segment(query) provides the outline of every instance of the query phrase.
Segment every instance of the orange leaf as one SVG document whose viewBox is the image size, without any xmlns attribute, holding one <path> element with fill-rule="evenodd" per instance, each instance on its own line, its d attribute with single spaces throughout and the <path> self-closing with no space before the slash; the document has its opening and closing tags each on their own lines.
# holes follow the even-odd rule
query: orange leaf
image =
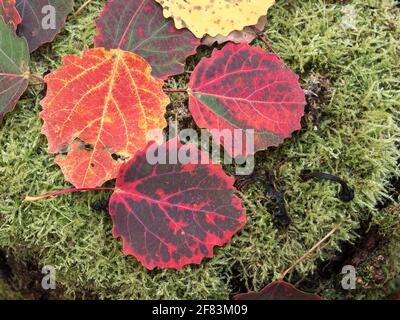
<svg viewBox="0 0 400 320">
<path fill-rule="evenodd" d="M 113 159 L 108 151 L 104 149 L 100 149 L 94 153 L 90 150 L 86 150 L 84 145 L 78 141 L 74 141 L 67 156 L 60 155 L 56 157 L 55 161 L 62 169 L 66 180 L 73 182 L 74 185 L 78 186 L 87 187 L 98 186 L 102 185 L 104 181 L 110 180 L 117 176 L 119 170 L 120 164 Z"/>
<path fill-rule="evenodd" d="M 70 148 L 68 155 L 59 155 L 55 161 L 62 169 L 67 180 L 77 187 L 96 187 L 115 177 L 118 170 L 123 161 L 117 158 L 128 159 L 147 145 L 146 136 L 151 130 L 162 129 L 167 125 L 164 118 L 165 108 L 169 100 L 162 90 L 163 82 L 152 77 L 150 65 L 141 57 L 133 53 L 120 50 L 107 51 L 102 48 L 85 50 L 82 56 L 66 56 L 62 67 L 45 77 L 48 89 L 46 98 L 41 101 L 43 109 L 41 116 L 44 121 L 42 132 L 48 137 L 50 153 L 61 153 Z"/>
</svg>

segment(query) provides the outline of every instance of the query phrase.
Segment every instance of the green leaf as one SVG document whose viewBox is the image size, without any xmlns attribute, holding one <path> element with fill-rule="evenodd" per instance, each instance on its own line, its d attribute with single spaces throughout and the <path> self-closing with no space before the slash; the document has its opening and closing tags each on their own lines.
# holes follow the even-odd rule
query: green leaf
<svg viewBox="0 0 400 320">
<path fill-rule="evenodd" d="M 0 122 L 6 113 L 12 111 L 23 93 L 24 93 L 28 86 L 29 71 L 28 67 L 30 58 L 29 55 L 28 44 L 24 38 L 19 38 L 15 33 L 13 29 L 0 18 Z"/>
</svg>

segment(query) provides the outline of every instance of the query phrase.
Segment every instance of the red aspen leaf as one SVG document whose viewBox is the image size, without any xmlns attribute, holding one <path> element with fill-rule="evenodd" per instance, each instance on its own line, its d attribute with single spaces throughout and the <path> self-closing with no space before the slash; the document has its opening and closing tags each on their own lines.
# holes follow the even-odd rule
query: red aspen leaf
<svg viewBox="0 0 400 320">
<path fill-rule="evenodd" d="M 29 67 L 28 67 L 30 59 L 26 40 L 17 36 L 10 25 L 4 22 L 4 21 L 0 16 L 0 122 L 6 113 L 12 111 L 21 96 L 28 87 Z"/>
<path fill-rule="evenodd" d="M 16 5 L 15 0 L 0 0 L 0 17 L 2 17 L 6 23 L 11 24 L 14 29 L 15 31 L 17 27 L 21 22 L 21 18 L 16 8 Z"/>
<path fill-rule="evenodd" d="M 165 79 L 170 76 L 183 73 L 186 58 L 196 52 L 196 48 L 200 45 L 200 41 L 187 29 L 177 30 L 174 25 L 173 20 L 164 18 L 161 6 L 153 0 L 113 0 L 108 2 L 101 14 L 97 24 L 98 35 L 95 38 L 95 46 L 110 49 L 121 49 L 133 52 L 145 58 L 152 65 L 153 76 L 161 79 Z"/>
<path fill-rule="evenodd" d="M 53 41 L 56 36 L 61 30 L 65 24 L 66 18 L 73 8 L 74 0 L 16 0 L 18 10 L 22 19 L 22 21 L 17 30 L 18 34 L 26 38 L 28 42 L 30 52 L 32 52 L 42 45 Z M 55 21 L 53 18 L 53 13 L 55 16 Z"/>
<path fill-rule="evenodd" d="M 271 146 L 277 146 L 294 131 L 300 129 L 300 122 L 304 112 L 305 96 L 298 81 L 298 76 L 285 66 L 278 57 L 259 48 L 243 44 L 238 45 L 229 43 L 221 51 L 215 50 L 210 58 L 203 59 L 197 66 L 191 76 L 189 87 L 190 100 L 189 107 L 195 121 L 200 128 L 224 130 L 230 130 L 234 136 L 233 129 L 254 129 L 254 152 L 248 148 L 244 151 L 231 149 L 223 142 L 226 151 L 235 155 L 248 155 Z"/>
<path fill-rule="evenodd" d="M 117 179 L 115 191 L 110 200 L 110 212 L 113 222 L 113 234 L 115 238 L 122 237 L 124 255 L 134 255 L 148 270 L 156 267 L 180 269 L 187 264 L 200 264 L 204 257 L 213 257 L 213 247 L 225 245 L 244 225 L 246 218 L 241 199 L 235 196 L 234 179 L 224 173 L 221 165 L 213 164 L 193 164 L 200 163 L 199 159 L 208 159 L 208 154 L 199 150 L 193 145 L 183 145 L 175 138 L 159 146 L 155 144 L 149 144 L 145 151 L 138 152 L 132 160 L 122 166 L 120 173 Z M 158 154 L 165 154 L 167 160 L 178 151 L 189 153 L 190 162 L 174 164 L 167 161 L 163 164 L 151 164 L 147 159 L 147 153 L 158 149 Z"/>
<path fill-rule="evenodd" d="M 162 90 L 163 82 L 152 77 L 150 65 L 141 57 L 133 53 L 120 50 L 107 51 L 103 48 L 85 50 L 82 56 L 69 55 L 64 57 L 64 65 L 44 78 L 48 88 L 46 97 L 41 102 L 43 109 L 40 115 L 44 121 L 42 131 L 48 138 L 50 153 L 62 153 L 72 144 L 68 155 L 59 155 L 56 161 L 61 167 L 67 180 L 77 187 L 96 187 L 115 177 L 122 160 L 113 158 L 129 158 L 147 145 L 146 137 L 150 130 L 162 129 L 167 125 L 164 118 L 165 108 L 169 100 Z"/>
<path fill-rule="evenodd" d="M 251 292 L 237 295 L 232 298 L 235 300 L 323 300 L 320 296 L 299 290 L 291 284 L 287 282 L 283 281 L 277 281 L 271 283 L 259 292 Z"/>
<path fill-rule="evenodd" d="M 267 22 L 267 16 L 261 16 L 256 26 L 249 26 L 240 31 L 236 30 L 231 32 L 228 36 L 218 35 L 214 37 L 209 36 L 205 36 L 201 41 L 202 44 L 210 46 L 216 42 L 220 44 L 230 41 L 236 43 L 249 43 L 253 41 L 257 36 L 256 31 L 253 29 L 259 30 L 263 30 Z"/>
</svg>

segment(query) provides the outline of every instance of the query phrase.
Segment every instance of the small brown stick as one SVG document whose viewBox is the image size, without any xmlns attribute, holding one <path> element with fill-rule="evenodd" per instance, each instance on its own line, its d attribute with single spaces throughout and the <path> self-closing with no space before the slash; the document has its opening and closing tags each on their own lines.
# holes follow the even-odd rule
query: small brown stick
<svg viewBox="0 0 400 320">
<path fill-rule="evenodd" d="M 280 282 L 281 280 L 282 282 L 287 275 L 290 272 L 300 263 L 304 260 L 313 252 L 324 242 L 329 238 L 339 229 L 339 225 L 337 225 L 323 238 L 319 241 L 310 249 L 303 255 L 294 262 L 288 269 L 283 272 L 280 278 Z"/>
<path fill-rule="evenodd" d="M 266 45 L 269 50 L 277 56 L 279 57 L 278 55 L 273 48 L 271 44 L 272 42 L 272 40 L 267 37 L 262 31 L 257 29 L 257 28 L 253 26 L 252 28 L 255 33 L 260 40 Z"/>
<path fill-rule="evenodd" d="M 79 15 L 80 13 L 92 0 L 87 0 L 86 2 L 79 7 L 73 15 L 73 17 L 75 17 Z"/>
</svg>

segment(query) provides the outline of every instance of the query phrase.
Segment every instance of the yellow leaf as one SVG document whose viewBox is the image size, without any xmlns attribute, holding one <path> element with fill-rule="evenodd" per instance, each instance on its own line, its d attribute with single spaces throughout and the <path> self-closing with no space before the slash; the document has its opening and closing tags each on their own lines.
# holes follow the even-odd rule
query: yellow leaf
<svg viewBox="0 0 400 320">
<path fill-rule="evenodd" d="M 164 10 L 164 17 L 174 17 L 176 28 L 182 28 L 186 27 L 192 31 L 198 38 L 202 38 L 206 34 L 213 36 L 221 35 L 226 36 L 231 32 L 235 30 L 241 30 L 247 26 L 256 25 L 259 18 L 266 14 L 267 10 L 274 4 L 275 0 L 184 0 L 155 0 L 163 6 Z"/>
</svg>

